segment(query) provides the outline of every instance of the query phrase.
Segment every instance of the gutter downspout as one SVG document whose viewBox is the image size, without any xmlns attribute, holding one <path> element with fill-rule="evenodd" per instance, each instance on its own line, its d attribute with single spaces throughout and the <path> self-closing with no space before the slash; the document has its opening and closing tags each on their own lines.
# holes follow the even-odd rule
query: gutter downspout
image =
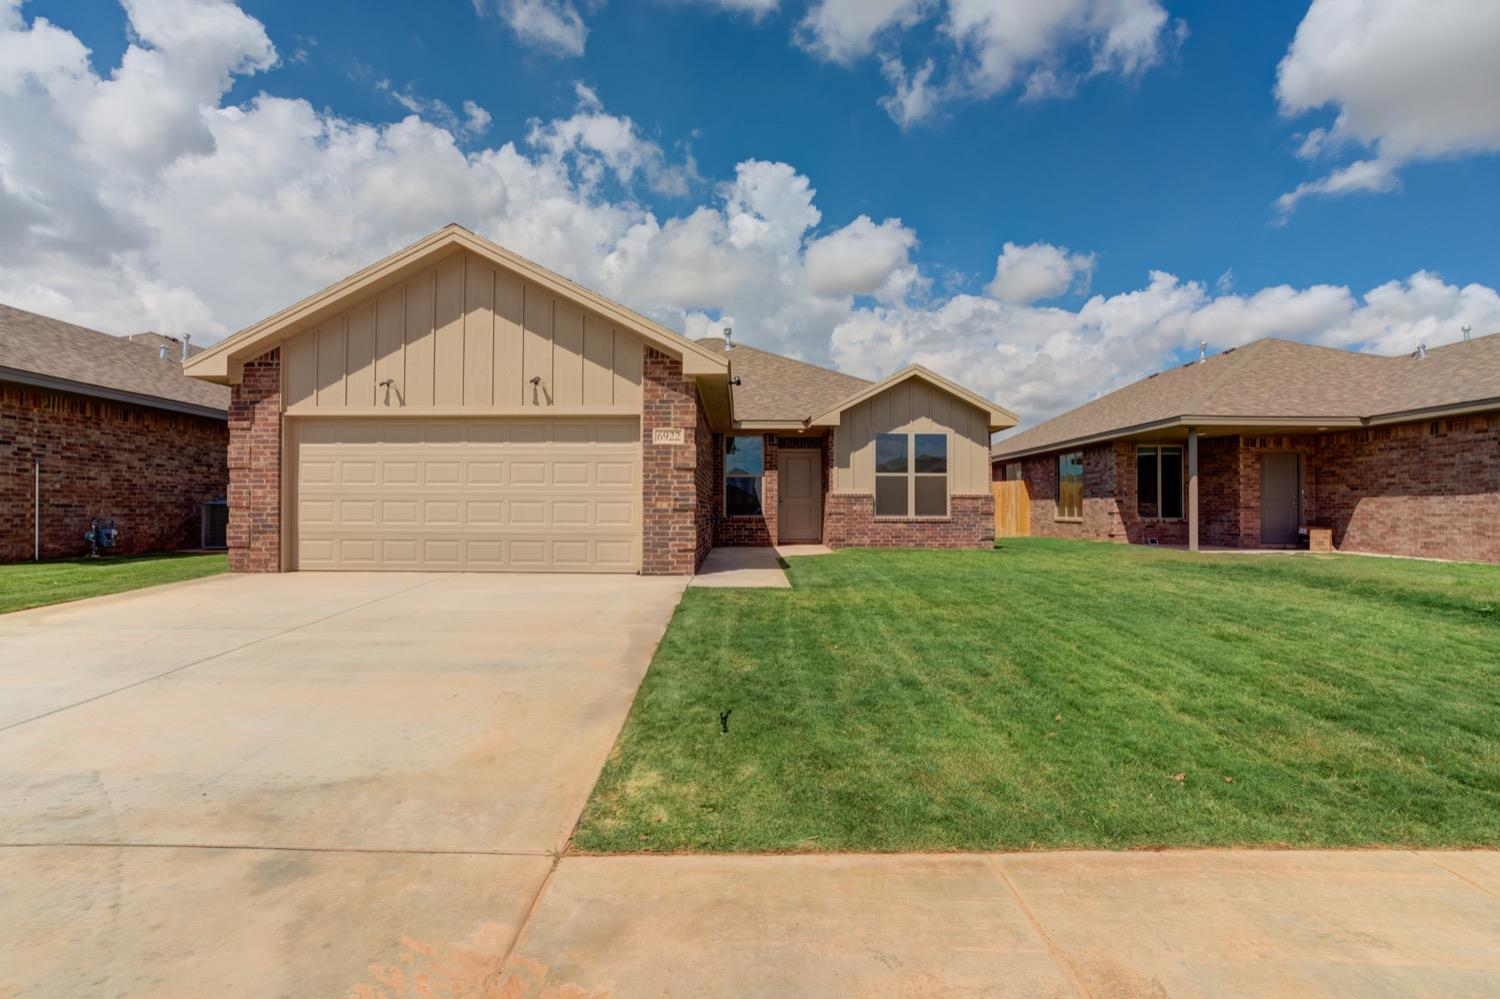
<svg viewBox="0 0 1500 999">
<path fill-rule="evenodd" d="M 40 562 L 40 458 L 34 458 L 34 561 Z"/>
</svg>

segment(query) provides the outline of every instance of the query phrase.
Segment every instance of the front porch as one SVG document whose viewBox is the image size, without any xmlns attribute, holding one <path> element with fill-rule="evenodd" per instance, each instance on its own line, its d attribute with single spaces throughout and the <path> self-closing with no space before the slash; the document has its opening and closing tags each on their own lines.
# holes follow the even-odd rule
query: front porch
<svg viewBox="0 0 1500 999">
<path fill-rule="evenodd" d="M 1190 428 L 1178 434 L 1109 441 L 1068 452 L 1029 457 L 1018 463 L 1029 495 L 1029 534 L 1041 536 L 1084 538 L 1181 548 L 1193 551 L 1296 550 L 1306 548 L 1309 528 L 1338 526 L 1320 521 L 1316 487 L 1320 478 L 1317 438 L 1309 434 L 1212 431 Z"/>
</svg>

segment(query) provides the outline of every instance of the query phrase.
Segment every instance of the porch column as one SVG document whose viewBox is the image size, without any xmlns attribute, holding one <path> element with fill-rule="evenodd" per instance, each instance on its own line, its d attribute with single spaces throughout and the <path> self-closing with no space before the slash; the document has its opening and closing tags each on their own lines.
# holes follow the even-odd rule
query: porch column
<svg viewBox="0 0 1500 999">
<path fill-rule="evenodd" d="M 1189 550 L 1193 552 L 1199 551 L 1199 475 L 1198 432 L 1196 428 L 1189 428 L 1188 437 L 1188 492 L 1187 501 Z"/>
</svg>

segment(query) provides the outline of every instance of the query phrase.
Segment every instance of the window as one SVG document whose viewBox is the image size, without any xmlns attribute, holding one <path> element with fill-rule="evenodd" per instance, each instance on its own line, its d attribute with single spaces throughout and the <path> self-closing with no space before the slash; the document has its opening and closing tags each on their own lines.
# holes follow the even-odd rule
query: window
<svg viewBox="0 0 1500 999">
<path fill-rule="evenodd" d="M 1004 481 L 1021 481 L 1023 477 L 1023 468 L 1021 462 L 1010 462 L 1005 465 L 1004 470 Z"/>
<path fill-rule="evenodd" d="M 762 436 L 725 436 L 724 477 L 725 511 L 728 516 L 758 516 L 762 514 L 762 482 L 764 470 L 764 453 Z"/>
<path fill-rule="evenodd" d="M 1137 450 L 1137 515 L 1144 518 L 1179 519 L 1183 517 L 1184 504 L 1183 485 L 1183 452 L 1181 446 L 1139 446 Z"/>
<path fill-rule="evenodd" d="M 875 489 L 875 516 L 888 517 L 903 517 L 908 515 L 908 483 L 910 472 L 907 434 L 880 434 L 876 440 Z"/>
<path fill-rule="evenodd" d="M 1083 511 L 1083 453 L 1078 451 L 1061 454 L 1058 459 L 1058 476 L 1057 519 L 1081 519 Z"/>
<path fill-rule="evenodd" d="M 875 462 L 875 514 L 880 517 L 946 517 L 948 513 L 948 438 L 946 434 L 919 434 L 882 434 L 877 436 Z"/>
</svg>

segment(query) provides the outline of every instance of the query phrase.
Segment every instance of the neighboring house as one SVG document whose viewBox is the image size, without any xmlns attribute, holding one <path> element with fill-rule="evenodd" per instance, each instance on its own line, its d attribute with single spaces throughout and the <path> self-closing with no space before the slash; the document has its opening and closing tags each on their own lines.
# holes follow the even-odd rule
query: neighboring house
<svg viewBox="0 0 1500 999">
<path fill-rule="evenodd" d="M 1260 340 L 1147 378 L 998 443 L 992 454 L 996 479 L 1024 479 L 1029 491 L 1031 532 L 1035 535 L 1246 548 L 1294 547 L 1305 543 L 1307 528 L 1330 528 L 1335 546 L 1345 551 L 1500 562 L 1500 334 L 1392 358 L 1270 339 Z"/>
<path fill-rule="evenodd" d="M 909 367 L 876 384 L 720 340 L 694 342 L 454 225 L 227 339 L 188 361 L 189 375 L 230 385 L 230 542 L 231 566 L 241 572 L 304 569 L 432 569 L 691 573 L 715 544 L 768 544 L 795 540 L 839 545 L 986 546 L 994 537 L 988 461 L 990 433 L 1016 422 L 1005 410 L 922 368 Z"/>
<path fill-rule="evenodd" d="M 42 558 L 69 556 L 89 550 L 84 538 L 93 517 L 114 519 L 119 533 L 118 554 L 197 547 L 200 543 L 200 503 L 226 495 L 229 391 L 184 376 L 179 352 L 164 360 L 156 343 L 138 343 L 0 304 L 0 543 L 0 563 L 33 558 L 38 539 Z"/>
</svg>

